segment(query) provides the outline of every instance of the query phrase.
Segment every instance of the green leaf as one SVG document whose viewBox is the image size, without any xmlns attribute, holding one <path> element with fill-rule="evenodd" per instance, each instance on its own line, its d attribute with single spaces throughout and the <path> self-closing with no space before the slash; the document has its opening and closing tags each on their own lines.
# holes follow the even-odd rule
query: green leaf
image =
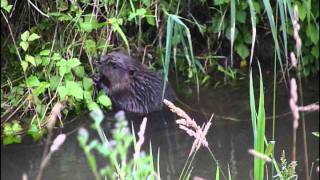
<svg viewBox="0 0 320 180">
<path fill-rule="evenodd" d="M 50 52 L 50 50 L 48 49 L 44 49 L 46 50 L 42 50 L 39 54 L 41 56 L 49 56 Z"/>
<path fill-rule="evenodd" d="M 36 66 L 35 58 L 32 56 L 27 54 L 25 57 L 25 61 L 29 62 L 34 66 Z"/>
<path fill-rule="evenodd" d="M 69 94 L 77 99 L 83 99 L 83 90 L 79 83 L 72 81 L 66 81 L 66 87 L 68 90 Z"/>
<path fill-rule="evenodd" d="M 151 0 L 142 0 L 142 2 L 145 6 L 149 7 L 151 4 Z"/>
<path fill-rule="evenodd" d="M 23 71 L 25 72 L 28 66 L 28 62 L 24 61 L 22 61 L 21 64 Z"/>
<path fill-rule="evenodd" d="M 317 58 L 319 58 L 319 47 L 317 44 L 315 47 L 314 45 L 311 51 L 311 54 Z"/>
<path fill-rule="evenodd" d="M 20 135 L 16 135 L 14 136 L 4 136 L 3 143 L 5 145 L 16 143 L 21 143 L 21 139 L 22 140 Z"/>
<path fill-rule="evenodd" d="M 67 73 L 68 73 L 67 65 L 67 61 L 65 59 L 61 59 L 60 61 L 55 64 L 59 67 L 59 74 L 61 77 L 65 75 Z M 70 73 L 70 70 L 69 71 Z"/>
<path fill-rule="evenodd" d="M 32 75 L 31 76 L 27 78 L 27 84 L 31 87 L 36 87 L 40 85 L 40 82 L 36 76 Z"/>
<path fill-rule="evenodd" d="M 148 23 L 149 24 L 153 26 L 155 26 L 156 25 L 155 18 L 154 16 L 147 16 L 146 19 Z"/>
<path fill-rule="evenodd" d="M 9 14 L 11 10 L 12 9 L 13 5 L 9 5 L 2 8 L 7 11 Z M 1 1 L 2 3 L 2 0 Z"/>
<path fill-rule="evenodd" d="M 33 123 L 29 126 L 27 133 L 29 135 L 36 141 L 41 139 L 43 136 L 45 132 L 45 129 L 38 129 L 37 125 Z"/>
<path fill-rule="evenodd" d="M 90 102 L 93 101 L 92 98 L 92 91 L 84 91 L 84 100 L 85 98 L 86 102 Z"/>
<path fill-rule="evenodd" d="M 47 82 L 41 82 L 39 86 L 34 90 L 34 94 L 37 96 L 44 92 L 49 86 L 50 88 L 50 84 Z"/>
<path fill-rule="evenodd" d="M 64 100 L 66 95 L 68 95 L 68 89 L 64 86 L 59 86 L 57 89 L 58 93 L 60 97 L 60 100 Z"/>
<path fill-rule="evenodd" d="M 90 111 L 94 110 L 99 109 L 99 105 L 95 102 L 91 101 L 87 104 L 87 106 Z"/>
<path fill-rule="evenodd" d="M 87 39 L 85 42 L 85 49 L 87 53 L 95 55 L 98 53 L 96 51 L 97 47 L 96 49 L 96 44 L 94 40 L 90 39 Z"/>
<path fill-rule="evenodd" d="M 17 133 L 23 130 L 20 124 L 19 125 L 19 121 L 14 120 L 12 123 L 12 131 L 15 133 Z"/>
<path fill-rule="evenodd" d="M 239 10 L 237 11 L 236 20 L 241 23 L 245 23 L 246 21 L 246 12 L 242 10 Z"/>
<path fill-rule="evenodd" d="M 254 9 L 257 13 L 258 14 L 262 13 L 261 12 L 261 7 L 259 2 L 253 1 L 255 2 L 252 2 Z"/>
<path fill-rule="evenodd" d="M 144 16 L 146 13 L 146 9 L 142 8 L 138 9 L 137 8 L 136 14 L 139 16 L 144 17 Z"/>
<path fill-rule="evenodd" d="M 84 77 L 83 80 L 83 86 L 84 90 L 91 90 L 93 86 L 93 82 L 91 78 Z"/>
<path fill-rule="evenodd" d="M 231 36 L 231 30 L 229 26 L 226 31 L 226 35 L 225 35 L 228 40 L 232 39 L 231 38 L 230 34 Z M 238 36 L 239 32 L 237 28 L 235 28 L 234 36 L 234 40 L 236 40 Z"/>
<path fill-rule="evenodd" d="M 29 45 L 29 43 L 25 41 L 21 41 L 19 44 L 21 48 L 25 51 L 28 49 Z"/>
<path fill-rule="evenodd" d="M 78 60 L 80 59 L 74 58 L 73 58 L 67 61 L 67 63 L 68 68 L 70 68 L 70 69 L 75 67 L 81 64 L 82 63 Z M 69 71 L 70 73 L 70 70 Z"/>
<path fill-rule="evenodd" d="M 75 75 L 81 78 L 83 78 L 85 73 L 84 68 L 83 66 L 78 66 L 74 68 L 74 71 Z"/>
<path fill-rule="evenodd" d="M 242 44 L 237 44 L 235 48 L 237 53 L 238 53 L 241 58 L 243 59 L 247 58 L 249 54 L 249 50 L 248 49 L 246 45 L 245 47 L 245 45 L 241 43 Z"/>
<path fill-rule="evenodd" d="M 295 2 L 298 4 L 296 4 L 298 8 L 298 13 L 299 11 L 298 15 L 300 20 L 303 21 L 304 21 L 305 18 L 307 13 L 306 12 L 305 7 L 303 5 L 302 6 L 300 2 Z"/>
<path fill-rule="evenodd" d="M 56 89 L 58 86 L 60 81 L 60 77 L 58 76 L 54 76 L 50 78 L 50 89 L 52 90 L 56 90 Z"/>
<path fill-rule="evenodd" d="M 21 37 L 22 41 L 27 41 L 29 37 L 30 34 L 29 31 L 25 31 L 22 35 L 21 33 Z"/>
<path fill-rule="evenodd" d="M 33 41 L 40 38 L 40 36 L 38 34 L 34 33 L 33 33 L 28 37 L 28 41 Z"/>
<path fill-rule="evenodd" d="M 311 24 L 309 24 L 307 28 L 307 35 L 314 44 L 317 44 L 319 40 L 319 30 L 317 29 L 315 25 Z"/>
<path fill-rule="evenodd" d="M 2 8 L 8 12 L 9 13 L 11 11 L 12 5 L 9 5 L 7 0 L 1 0 L 1 8 Z"/>
<path fill-rule="evenodd" d="M 214 0 L 214 5 L 221 5 L 227 3 L 229 3 L 229 0 Z"/>
<path fill-rule="evenodd" d="M 123 20 L 124 19 L 118 18 L 120 19 L 114 18 L 110 18 L 109 21 L 110 25 L 111 24 L 113 31 L 117 32 L 125 43 L 126 46 L 129 52 L 130 47 L 129 49 L 129 44 L 127 39 L 125 35 L 120 26 L 121 24 L 122 26 Z"/>
<path fill-rule="evenodd" d="M 108 96 L 106 96 L 104 91 L 100 91 L 97 99 L 98 103 L 99 103 L 108 108 L 110 108 L 112 104 L 111 101 Z"/>
<path fill-rule="evenodd" d="M 53 53 L 52 58 L 52 60 L 58 61 L 62 59 L 61 55 L 58 53 Z"/>
</svg>

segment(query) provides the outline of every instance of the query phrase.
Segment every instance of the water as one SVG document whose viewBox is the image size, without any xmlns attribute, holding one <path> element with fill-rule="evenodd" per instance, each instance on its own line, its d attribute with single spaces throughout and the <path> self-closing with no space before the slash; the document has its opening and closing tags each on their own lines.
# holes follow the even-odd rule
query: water
<svg viewBox="0 0 320 180">
<path fill-rule="evenodd" d="M 253 162 L 253 158 L 247 153 L 248 149 L 253 147 L 252 132 L 248 92 L 248 82 L 244 81 L 233 85 L 224 86 L 216 89 L 201 89 L 199 104 L 194 91 L 185 87 L 181 88 L 186 92 L 191 92 L 190 95 L 178 93 L 180 100 L 189 105 L 193 110 L 188 112 L 190 116 L 196 120 L 200 124 L 209 118 L 213 111 L 216 115 L 211 128 L 207 136 L 207 139 L 215 157 L 219 162 L 226 175 L 229 166 L 232 175 L 232 179 L 250 179 L 252 172 Z M 174 124 L 169 122 L 166 126 L 159 126 L 157 121 L 150 118 L 149 122 L 151 126 L 148 132 L 147 139 L 152 141 L 154 155 L 157 154 L 158 148 L 160 148 L 160 166 L 162 179 L 177 179 L 185 163 L 194 140 Z M 60 150 L 53 154 L 50 162 L 46 168 L 43 175 L 44 179 L 93 179 L 93 176 L 89 168 L 85 157 L 77 142 L 77 128 L 84 126 L 89 128 L 90 118 L 87 116 L 83 116 L 72 122 L 66 128 L 58 131 L 68 134 L 67 140 Z M 23 173 L 26 173 L 30 179 L 35 179 L 40 163 L 43 148 L 42 143 L 32 143 L 26 139 L 23 144 L 6 146 L 2 146 L 1 157 L 1 179 L 11 180 L 12 179 L 21 179 Z M 290 159 L 291 149 L 292 129 L 291 114 L 286 113 L 290 111 L 288 104 L 288 92 L 284 85 L 279 85 L 277 93 L 277 113 L 279 116 L 276 121 L 276 132 L 275 136 L 276 142 L 275 157 L 279 159 L 283 150 L 285 150 L 287 159 Z M 311 168 L 311 163 L 315 161 L 319 156 L 319 139 L 312 135 L 311 132 L 319 131 L 319 112 L 315 112 L 306 114 L 306 120 L 309 162 Z M 213 179 L 215 173 L 216 165 L 209 153 L 205 148 L 201 148 L 196 155 L 193 167 L 192 176 L 199 176 L 208 179 Z M 304 85 L 304 103 L 307 104 L 319 101 L 319 85 L 317 80 L 308 83 Z M 299 128 L 297 138 L 297 158 L 298 164 L 297 171 L 299 175 L 299 179 L 304 179 L 304 175 L 303 170 L 304 166 L 303 162 L 302 135 L 301 128 Z M 271 116 L 272 112 L 272 87 L 266 86 L 265 91 L 266 110 L 267 116 Z M 272 136 L 272 119 L 267 119 L 267 137 L 269 141 Z M 318 174 L 314 169 L 312 179 L 320 179 Z M 110 123 L 106 123 L 104 127 L 110 127 Z M 271 166 L 268 165 L 269 172 Z M 230 120 L 228 117 L 235 118 Z M 106 128 L 106 131 L 111 130 Z"/>
</svg>

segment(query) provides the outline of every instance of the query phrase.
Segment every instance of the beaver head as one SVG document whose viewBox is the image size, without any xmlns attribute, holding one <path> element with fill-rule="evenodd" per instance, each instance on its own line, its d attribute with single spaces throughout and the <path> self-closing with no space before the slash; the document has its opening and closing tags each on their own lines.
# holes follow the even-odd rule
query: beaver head
<svg viewBox="0 0 320 180">
<path fill-rule="evenodd" d="M 149 113 L 155 111 L 161 110 L 162 108 L 163 79 L 160 74 L 151 71 L 147 67 L 128 55 L 120 52 L 112 52 L 108 54 L 100 57 L 99 66 L 99 72 L 98 77 L 95 77 L 95 81 L 106 93 L 112 101 L 114 106 L 117 108 L 125 110 L 129 112 L 142 113 Z M 169 83 L 166 83 L 164 98 L 171 100 L 175 100 L 175 94 Z"/>
</svg>

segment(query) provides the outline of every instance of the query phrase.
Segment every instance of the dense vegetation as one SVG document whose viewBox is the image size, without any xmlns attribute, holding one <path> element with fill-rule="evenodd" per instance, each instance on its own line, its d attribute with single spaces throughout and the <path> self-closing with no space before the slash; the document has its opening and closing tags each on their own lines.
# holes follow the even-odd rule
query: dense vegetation
<svg viewBox="0 0 320 180">
<path fill-rule="evenodd" d="M 319 75 L 319 1 L 314 0 L 302 1 L 295 0 L 263 1 L 250 0 L 246 1 L 224 0 L 202 1 L 186 1 L 174 0 L 166 1 L 144 0 L 131 0 L 127 1 L 113 0 L 91 1 L 87 0 L 69 1 L 13 1 L 1 0 L 1 114 L 2 144 L 21 143 L 22 135 L 26 134 L 37 140 L 47 133 L 46 127 L 58 102 L 63 104 L 62 116 L 58 112 L 61 127 L 70 114 L 78 114 L 85 110 L 93 110 L 99 108 L 111 109 L 111 100 L 101 91 L 96 93 L 91 77 L 96 71 L 94 63 L 100 55 L 115 50 L 123 50 L 136 57 L 143 63 L 156 70 L 162 69 L 165 77 L 172 71 L 184 78 L 184 83 L 197 86 L 209 86 L 237 80 L 244 76 L 249 78 L 249 70 L 252 66 L 257 67 L 259 59 L 263 70 L 268 69 L 274 71 L 274 85 L 280 76 L 284 83 L 289 82 L 292 75 L 299 79 Z M 253 126 L 257 126 L 255 118 L 261 119 L 264 114 L 263 101 L 261 98 L 257 114 L 254 108 L 254 99 L 251 98 Z M 259 124 L 256 140 L 258 152 L 264 152 L 264 131 Z M 263 177 L 263 162 L 258 161 L 254 172 Z M 292 66 L 290 52 L 294 53 L 298 63 L 297 67 Z M 298 13 L 298 19 L 295 19 L 294 8 Z M 263 99 L 263 90 L 259 94 Z"/>
</svg>

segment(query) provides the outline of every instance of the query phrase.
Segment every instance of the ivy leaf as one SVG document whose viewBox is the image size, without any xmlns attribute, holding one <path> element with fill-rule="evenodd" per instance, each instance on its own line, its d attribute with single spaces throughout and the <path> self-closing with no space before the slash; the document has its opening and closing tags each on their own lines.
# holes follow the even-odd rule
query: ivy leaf
<svg viewBox="0 0 320 180">
<path fill-rule="evenodd" d="M 92 91 L 84 91 L 84 99 L 88 102 L 94 101 L 92 99 Z"/>
<path fill-rule="evenodd" d="M 247 18 L 246 14 L 247 15 L 245 11 L 241 10 L 237 10 L 236 20 L 241 23 L 245 23 L 246 21 L 246 16 Z"/>
<path fill-rule="evenodd" d="M 243 59 L 247 58 L 249 54 L 249 50 L 248 49 L 246 45 L 245 47 L 245 45 L 241 43 L 241 44 L 236 45 L 235 50 L 236 48 L 236 52 L 240 55 L 240 57 Z"/>
<path fill-rule="evenodd" d="M 74 71 L 75 75 L 76 75 L 81 78 L 84 77 L 85 71 L 84 72 L 84 67 L 82 66 L 78 66 L 76 67 L 75 67 Z"/>
<path fill-rule="evenodd" d="M 214 5 L 221 5 L 229 2 L 229 0 L 214 0 Z"/>
<path fill-rule="evenodd" d="M 29 45 L 29 43 L 25 41 L 21 41 L 19 44 L 21 48 L 25 51 L 28 49 Z"/>
<path fill-rule="evenodd" d="M 84 90 L 91 90 L 93 86 L 93 82 L 91 78 L 84 77 L 83 80 L 83 86 Z"/>
<path fill-rule="evenodd" d="M 95 55 L 96 55 L 97 52 L 96 51 L 97 47 L 96 49 L 96 44 L 94 40 L 90 39 L 89 39 L 85 41 L 85 49 L 87 52 L 88 53 Z"/>
<path fill-rule="evenodd" d="M 105 92 L 101 90 L 99 93 L 97 100 L 97 102 L 108 108 L 111 108 L 112 103 L 109 97 L 105 95 Z"/>
<path fill-rule="evenodd" d="M 155 26 L 156 22 L 155 21 L 155 16 L 151 14 L 153 13 L 148 9 L 146 15 L 146 19 L 148 23 L 149 24 L 153 26 Z"/>
<path fill-rule="evenodd" d="M 52 56 L 52 60 L 56 61 L 60 61 L 62 58 L 60 54 L 58 53 L 54 53 Z"/>
<path fill-rule="evenodd" d="M 307 13 L 306 14 L 306 9 L 305 8 L 300 2 L 296 2 L 296 4 L 298 8 L 298 13 L 299 11 L 298 15 L 300 20 L 303 21 L 304 21 L 305 18 Z"/>
<path fill-rule="evenodd" d="M 316 25 L 310 24 L 309 24 L 307 28 L 307 35 L 310 39 L 315 45 L 318 43 L 319 39 L 319 30 L 316 30 L 318 29 L 314 26 Z"/>
<path fill-rule="evenodd" d="M 50 84 L 47 82 L 41 82 L 38 87 L 34 90 L 34 94 L 37 96 L 44 92 L 49 86 L 50 88 Z"/>
<path fill-rule="evenodd" d="M 70 70 L 75 67 L 81 64 L 81 63 L 77 58 L 73 58 L 69 60 L 68 60 L 66 65 L 68 66 L 68 69 L 71 69 L 67 71 L 71 72 L 70 71 Z"/>
<path fill-rule="evenodd" d="M 33 123 L 29 126 L 27 133 L 29 135 L 36 141 L 41 139 L 42 138 L 45 131 L 42 127 L 42 129 L 38 129 L 37 125 Z"/>
<path fill-rule="evenodd" d="M 68 94 L 68 89 L 64 86 L 59 86 L 57 89 L 58 93 L 60 97 L 60 100 L 64 100 L 66 95 Z"/>
<path fill-rule="evenodd" d="M 65 75 L 64 74 L 68 73 L 67 70 L 67 61 L 65 59 L 61 59 L 60 61 L 55 64 L 59 67 L 59 74 L 61 77 Z"/>
<path fill-rule="evenodd" d="M 21 64 L 23 71 L 25 72 L 28 66 L 28 62 L 24 61 L 22 61 Z"/>
<path fill-rule="evenodd" d="M 60 77 L 58 76 L 54 76 L 50 78 L 50 89 L 52 90 L 56 90 L 58 86 L 60 81 Z"/>
<path fill-rule="evenodd" d="M 319 58 L 319 46 L 317 45 L 318 46 L 313 46 L 312 51 L 311 49 L 311 54 L 317 58 Z"/>
<path fill-rule="evenodd" d="M 29 37 L 30 34 L 29 31 L 25 31 L 22 35 L 21 33 L 21 37 L 22 41 L 27 41 Z"/>
<path fill-rule="evenodd" d="M 83 99 L 83 90 L 79 83 L 72 81 L 66 81 L 66 87 L 70 93 L 70 95 L 76 98 L 77 99 Z"/>
<path fill-rule="evenodd" d="M 99 105 L 95 102 L 91 101 L 87 104 L 87 106 L 90 111 L 94 110 L 99 109 Z"/>
<path fill-rule="evenodd" d="M 36 66 L 35 58 L 32 56 L 27 54 L 25 57 L 25 59 L 28 63 L 29 62 L 34 66 Z"/>
<path fill-rule="evenodd" d="M 142 8 L 138 8 L 140 9 L 137 9 L 136 14 L 139 16 L 144 17 L 144 16 L 146 13 L 146 9 Z"/>
<path fill-rule="evenodd" d="M 40 82 L 36 76 L 32 75 L 31 76 L 27 78 L 27 84 L 31 87 L 36 87 L 40 85 Z"/>
<path fill-rule="evenodd" d="M 40 38 L 40 36 L 38 34 L 34 33 L 33 33 L 28 37 L 28 41 L 33 41 Z"/>
<path fill-rule="evenodd" d="M 20 124 L 19 125 L 19 121 L 13 121 L 12 124 L 12 131 L 15 133 L 17 133 L 23 130 Z"/>
<path fill-rule="evenodd" d="M 8 4 L 8 1 L 6 0 L 1 0 L 1 8 L 2 8 L 8 12 L 8 14 L 11 10 L 13 6 Z"/>
<path fill-rule="evenodd" d="M 49 49 L 45 49 L 45 50 L 40 51 L 39 55 L 42 56 L 49 56 L 50 52 L 50 50 Z"/>
</svg>

